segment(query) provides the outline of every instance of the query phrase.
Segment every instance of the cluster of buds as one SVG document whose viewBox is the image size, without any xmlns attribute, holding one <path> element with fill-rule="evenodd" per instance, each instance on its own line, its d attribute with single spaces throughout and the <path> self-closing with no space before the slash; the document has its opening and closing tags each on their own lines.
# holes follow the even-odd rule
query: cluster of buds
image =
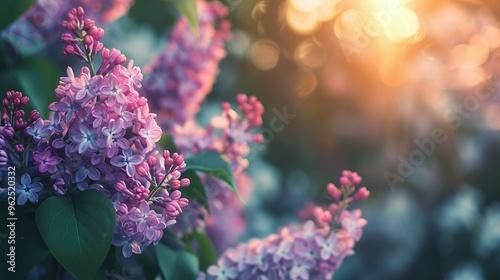
<svg viewBox="0 0 500 280">
<path fill-rule="evenodd" d="M 14 91 L 10 91 L 6 93 L 6 97 L 2 100 L 3 110 L 0 129 L 0 147 L 4 150 L 3 154 L 10 150 L 20 154 L 24 152 L 26 146 L 30 144 L 28 134 L 27 127 L 34 123 L 39 117 L 39 113 L 35 110 L 31 111 L 26 120 L 25 112 L 23 108 L 28 104 L 29 98 L 20 92 Z M 0 160 L 0 164 L 6 163 L 6 160 Z M 12 143 L 12 146 L 7 143 Z"/>
<path fill-rule="evenodd" d="M 228 250 L 221 255 L 216 265 L 209 267 L 207 275 L 201 274 L 198 279 L 331 279 L 333 275 L 340 267 L 344 259 L 354 253 L 353 248 L 362 235 L 362 229 L 368 222 L 361 217 L 361 209 L 349 210 L 339 208 L 339 203 L 347 203 L 355 185 L 361 183 L 361 177 L 350 171 L 342 171 L 340 194 L 345 191 L 346 197 L 341 196 L 335 190 L 331 196 L 335 201 L 329 207 L 311 206 L 305 212 L 309 218 L 298 227 L 290 226 L 285 227 L 277 234 L 273 234 L 263 239 L 253 239 Z M 338 224 L 333 223 L 332 216 L 338 215 Z M 327 188 L 329 193 L 338 188 L 332 189 L 333 184 L 329 184 Z M 367 198 L 367 191 L 361 191 Z"/>
<path fill-rule="evenodd" d="M 90 19 L 83 19 L 84 11 L 82 7 L 77 8 L 73 8 L 67 15 L 67 20 L 61 22 L 61 27 L 69 31 L 71 33 L 64 33 L 61 38 L 61 39 L 65 45 L 63 52 L 67 55 L 73 55 L 87 62 L 91 62 L 95 56 L 95 54 L 103 49 L 103 45 L 99 40 L 104 36 L 104 30 L 96 26 L 94 21 Z M 80 43 L 83 43 L 83 50 L 79 47 Z"/>
</svg>

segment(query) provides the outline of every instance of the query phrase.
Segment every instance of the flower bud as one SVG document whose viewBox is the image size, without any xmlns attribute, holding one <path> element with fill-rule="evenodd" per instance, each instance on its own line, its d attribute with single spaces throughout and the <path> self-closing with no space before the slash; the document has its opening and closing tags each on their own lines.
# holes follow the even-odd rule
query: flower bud
<svg viewBox="0 0 500 280">
<path fill-rule="evenodd" d="M 329 183 L 327 186 L 327 191 L 330 196 L 331 197 L 336 201 L 338 202 L 339 201 L 342 194 L 342 193 L 333 183 Z"/>
<path fill-rule="evenodd" d="M 352 198 L 353 200 L 354 201 L 367 199 L 368 198 L 370 193 L 367 189 L 366 187 L 362 187 L 356 192 Z"/>
<path fill-rule="evenodd" d="M 188 178 L 184 178 L 180 180 L 180 186 L 182 187 L 186 187 L 190 185 L 190 180 Z"/>
<path fill-rule="evenodd" d="M 22 144 L 18 144 L 16 145 L 15 146 L 15 150 L 17 153 L 21 153 L 24 152 L 25 149 L 23 145 Z"/>
</svg>

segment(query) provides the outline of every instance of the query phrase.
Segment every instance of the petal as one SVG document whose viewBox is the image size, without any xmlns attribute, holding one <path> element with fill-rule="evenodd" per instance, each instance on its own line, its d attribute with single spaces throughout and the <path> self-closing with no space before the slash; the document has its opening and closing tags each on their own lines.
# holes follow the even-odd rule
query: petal
<svg viewBox="0 0 500 280">
<path fill-rule="evenodd" d="M 124 161 L 125 157 L 121 155 L 119 155 L 114 157 L 113 157 L 110 162 L 113 166 L 120 167 L 122 167 L 126 165 L 126 163 Z"/>
<path fill-rule="evenodd" d="M 144 158 L 142 156 L 138 155 L 134 155 L 134 156 L 129 157 L 129 159 L 128 159 L 131 164 L 138 164 L 142 162 Z"/>
<path fill-rule="evenodd" d="M 23 192 L 18 196 L 17 203 L 18 201 L 18 205 L 24 205 L 26 202 L 28 198 L 28 197 L 27 193 Z"/>
<path fill-rule="evenodd" d="M 38 197 L 37 193 L 31 192 L 32 191 L 28 192 L 28 195 L 27 195 L 29 199 L 32 203 L 34 203 L 38 201 Z"/>
<path fill-rule="evenodd" d="M 90 167 L 89 169 L 88 167 L 87 173 L 88 177 L 92 179 L 92 180 L 96 180 L 96 181 L 100 179 L 100 173 L 96 168 L 92 167 Z"/>
<path fill-rule="evenodd" d="M 21 183 L 23 186 L 27 186 L 31 185 L 31 178 L 29 174 L 28 173 L 24 173 L 21 177 Z"/>
<path fill-rule="evenodd" d="M 75 181 L 78 183 L 84 181 L 88 174 L 88 173 L 86 168 L 80 168 L 77 172 L 75 176 Z"/>
</svg>

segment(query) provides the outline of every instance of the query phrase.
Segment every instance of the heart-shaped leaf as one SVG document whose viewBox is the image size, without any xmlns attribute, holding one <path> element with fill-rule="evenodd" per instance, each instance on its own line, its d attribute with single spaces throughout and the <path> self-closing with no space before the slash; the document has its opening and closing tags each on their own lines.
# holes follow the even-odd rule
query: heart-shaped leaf
<svg viewBox="0 0 500 280">
<path fill-rule="evenodd" d="M 54 257 L 74 276 L 78 279 L 92 279 L 105 259 L 111 245 L 116 219 L 116 214 L 112 204 L 106 196 L 97 190 L 87 190 L 82 192 L 76 191 L 65 197 L 54 196 L 47 199 L 41 204 L 36 213 L 36 223 L 43 240 Z"/>
</svg>

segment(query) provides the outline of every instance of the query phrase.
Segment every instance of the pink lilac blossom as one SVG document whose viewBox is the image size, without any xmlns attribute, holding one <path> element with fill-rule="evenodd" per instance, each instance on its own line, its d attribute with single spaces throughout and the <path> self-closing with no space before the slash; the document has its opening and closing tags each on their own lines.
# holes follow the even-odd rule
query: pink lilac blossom
<svg viewBox="0 0 500 280">
<path fill-rule="evenodd" d="M 233 175 L 239 191 L 246 196 L 251 192 L 252 183 L 247 181 L 244 172 L 248 165 L 247 157 L 250 151 L 250 144 L 258 144 L 263 142 L 263 136 L 255 131 L 262 122 L 263 106 L 254 96 L 248 97 L 243 94 L 237 94 L 237 99 L 239 115 L 227 102 L 222 104 L 222 115 L 214 117 L 207 127 L 200 127 L 193 119 L 184 126 L 176 125 L 172 128 L 175 142 L 178 149 L 185 154 L 201 154 L 207 152 L 218 152 L 227 158 L 231 164 Z M 231 205 L 233 221 L 241 233 L 244 226 L 243 205 L 234 193 L 221 181 L 207 176 L 201 176 L 207 192 L 210 208 L 214 210 L 209 217 L 207 212 L 202 210 L 196 202 L 191 203 L 183 214 L 184 218 L 173 228 L 178 234 L 207 229 L 207 232 L 215 233 L 225 231 L 226 217 L 224 209 Z M 220 251 L 237 240 L 238 235 L 226 235 L 224 239 L 216 242 Z"/>
<path fill-rule="evenodd" d="M 223 44 L 229 37 L 230 22 L 223 19 L 229 12 L 220 2 L 212 2 L 198 1 L 199 25 L 199 31 L 195 33 L 184 16 L 174 26 L 166 49 L 149 66 L 148 75 L 144 82 L 143 94 L 151 100 L 152 110 L 156 112 L 161 112 L 161 127 L 168 131 L 176 124 L 184 125 L 188 121 L 194 118 L 200 109 L 200 105 L 210 91 L 218 73 L 218 62 L 227 55 Z"/>
<path fill-rule="evenodd" d="M 0 38 L 12 57 L 19 55 L 24 56 L 32 55 L 40 51 L 56 40 L 60 30 L 58 30 L 59 24 L 64 18 L 69 10 L 73 7 L 82 6 L 86 11 L 88 16 L 95 19 L 99 24 L 112 22 L 126 14 L 135 1 L 133 0 L 108 0 L 100 1 L 78 0 L 38 0 L 36 4 L 27 11 L 18 19 L 0 33 Z"/>
<path fill-rule="evenodd" d="M 157 244 L 162 237 L 164 229 L 176 223 L 176 218 L 190 202 L 181 196 L 181 189 L 190 185 L 189 179 L 181 178 L 181 172 L 186 166 L 183 155 L 166 151 L 160 154 L 155 145 L 163 134 L 156 122 L 156 114 L 149 112 L 147 99 L 139 96 L 137 90 L 141 85 L 142 75 L 140 69 L 130 61 L 127 68 L 121 65 L 127 60 L 118 50 L 105 48 L 100 41 L 104 33 L 91 19 L 84 19 L 85 12 L 82 7 L 71 10 L 61 25 L 69 32 L 62 35 L 65 54 L 75 56 L 87 63 L 89 67 L 83 67 L 80 75 L 75 75 L 71 67 L 67 68 L 67 77 L 61 77 L 56 93 L 59 100 L 49 105 L 53 115 L 52 120 L 42 120 L 36 111 L 30 113 L 26 121 L 22 108 L 30 99 L 18 92 L 8 92 L 2 103 L 4 107 L 0 129 L 0 144 L 4 153 L 0 153 L 0 169 L 4 170 L 9 163 L 18 167 L 22 173 L 21 184 L 15 189 L 18 193 L 18 204 L 37 203 L 43 192 L 64 195 L 70 191 L 96 189 L 107 195 L 115 206 L 117 217 L 113 244 L 121 246 L 124 257 L 130 257 L 132 253 L 139 254 L 150 244 Z M 104 58 L 96 73 L 93 66 L 94 58 L 98 53 Z M 52 186 L 45 189 L 41 186 Z"/>
<path fill-rule="evenodd" d="M 356 209 L 349 212 L 346 208 L 356 194 L 356 185 L 361 183 L 361 177 L 356 173 L 349 171 L 343 171 L 341 179 L 340 196 L 328 194 L 335 201 L 327 207 L 309 206 L 302 215 L 312 217 L 298 226 L 288 226 L 284 228 L 277 234 L 273 234 L 263 239 L 253 239 L 228 250 L 220 256 L 216 264 L 209 267 L 207 273 L 200 274 L 199 279 L 330 279 L 340 267 L 345 257 L 354 254 L 355 243 L 361 239 L 362 229 L 367 223 L 365 219 L 361 218 L 361 209 Z M 367 194 L 367 190 L 363 187 L 358 192 L 363 188 L 363 193 Z"/>
</svg>

